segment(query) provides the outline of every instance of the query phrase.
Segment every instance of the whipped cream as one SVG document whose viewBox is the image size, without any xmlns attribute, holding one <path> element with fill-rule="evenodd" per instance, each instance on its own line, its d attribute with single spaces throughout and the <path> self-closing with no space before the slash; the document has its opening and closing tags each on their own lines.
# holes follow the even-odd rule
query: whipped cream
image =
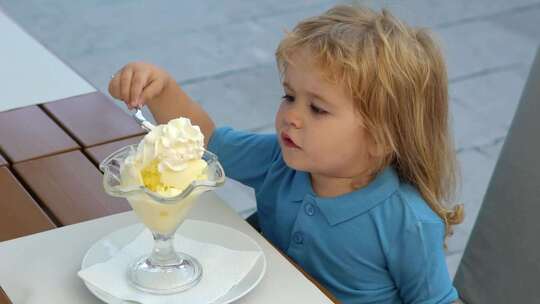
<svg viewBox="0 0 540 304">
<path fill-rule="evenodd" d="M 165 125 L 158 125 L 146 135 L 139 145 L 133 161 L 139 163 L 144 167 L 148 166 L 151 162 L 157 161 L 157 167 L 160 173 L 168 170 L 179 171 L 186 169 L 188 161 L 200 159 L 204 152 L 204 136 L 199 127 L 192 125 L 188 118 L 181 117 L 170 121 Z"/>
<path fill-rule="evenodd" d="M 172 196 L 178 194 L 193 181 L 206 178 L 205 171 L 207 165 L 205 161 L 201 159 L 204 152 L 204 136 L 199 127 L 192 125 L 188 118 L 181 117 L 173 120 L 164 125 L 158 125 L 147 134 L 139 144 L 134 154 L 126 158 L 122 172 L 122 185 L 143 185 L 155 192 L 159 192 L 165 196 Z"/>
</svg>

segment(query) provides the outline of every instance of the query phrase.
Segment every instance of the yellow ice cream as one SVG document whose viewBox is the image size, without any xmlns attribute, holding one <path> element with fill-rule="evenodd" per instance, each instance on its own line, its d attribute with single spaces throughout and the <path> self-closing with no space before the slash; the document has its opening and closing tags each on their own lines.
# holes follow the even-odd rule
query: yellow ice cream
<svg viewBox="0 0 540 304">
<path fill-rule="evenodd" d="M 187 166 L 184 170 L 176 172 L 171 170 L 167 170 L 160 172 L 158 168 L 158 161 L 155 160 L 144 168 L 141 172 L 142 181 L 145 187 L 164 196 L 169 196 L 173 194 L 179 193 L 189 185 L 194 180 L 203 180 L 207 178 L 205 171 L 207 165 L 204 160 L 193 160 L 188 162 Z"/>
<path fill-rule="evenodd" d="M 143 185 L 148 189 L 162 197 L 173 197 L 179 194 L 194 181 L 207 179 L 207 163 L 201 158 L 204 152 L 204 137 L 198 126 L 193 126 L 188 118 L 181 118 L 170 120 L 166 125 L 156 126 L 151 132 L 147 134 L 138 146 L 135 153 L 126 158 L 121 171 L 121 185 L 126 186 Z M 153 198 L 142 192 L 131 195 L 127 197 L 133 209 L 141 219 L 151 230 L 165 234 L 173 232 L 182 221 L 200 193 L 193 191 L 188 197 L 174 201 L 163 203 L 158 202 Z"/>
</svg>

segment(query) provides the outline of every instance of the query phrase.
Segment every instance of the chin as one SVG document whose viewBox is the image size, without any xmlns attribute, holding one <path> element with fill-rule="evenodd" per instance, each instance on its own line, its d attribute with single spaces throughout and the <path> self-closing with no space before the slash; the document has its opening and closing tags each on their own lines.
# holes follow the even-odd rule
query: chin
<svg viewBox="0 0 540 304">
<path fill-rule="evenodd" d="M 302 171 L 308 171 L 308 170 L 307 166 L 302 162 L 304 161 L 299 160 L 297 156 L 293 156 L 289 155 L 282 150 L 282 155 L 283 159 L 287 166 L 295 170 Z"/>
</svg>

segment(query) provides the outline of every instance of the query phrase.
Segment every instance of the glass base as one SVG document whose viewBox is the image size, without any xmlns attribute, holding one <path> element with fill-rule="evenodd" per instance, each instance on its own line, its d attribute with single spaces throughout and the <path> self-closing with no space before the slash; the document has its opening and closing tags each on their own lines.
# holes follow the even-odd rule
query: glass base
<svg viewBox="0 0 540 304">
<path fill-rule="evenodd" d="M 143 256 L 135 261 L 128 270 L 128 281 L 136 288 L 142 291 L 155 294 L 168 294 L 177 293 L 192 288 L 201 280 L 203 271 L 199 262 L 194 258 L 184 253 L 176 252 L 178 258 L 174 263 L 163 265 L 158 265 L 152 264 L 149 255 Z"/>
</svg>

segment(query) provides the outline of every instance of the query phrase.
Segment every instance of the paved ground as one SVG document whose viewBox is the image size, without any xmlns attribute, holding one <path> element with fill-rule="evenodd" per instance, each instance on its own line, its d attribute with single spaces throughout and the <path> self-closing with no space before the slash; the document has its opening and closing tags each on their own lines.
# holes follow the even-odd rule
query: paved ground
<svg viewBox="0 0 540 304">
<path fill-rule="evenodd" d="M 179 83 L 211 113 L 219 125 L 227 124 L 239 128 L 258 131 L 270 131 L 281 92 L 274 62 L 273 52 L 284 30 L 291 27 L 301 18 L 319 13 L 337 3 L 351 3 L 349 1 L 297 0 L 280 1 L 270 0 L 248 1 L 233 0 L 175 1 L 142 1 L 0 0 L 0 6 L 30 33 L 100 90 L 105 91 L 111 74 L 127 62 L 134 60 L 144 60 L 163 66 L 173 74 Z M 423 0 L 397 1 L 352 1 L 365 3 L 375 8 L 386 6 L 411 24 L 431 27 L 443 44 L 449 69 L 454 132 L 458 156 L 462 167 L 462 187 L 459 200 L 465 203 L 467 214 L 466 222 L 457 228 L 455 236 L 450 241 L 448 260 L 450 271 L 455 272 L 476 216 L 527 76 L 530 63 L 540 40 L 540 28 L 537 21 L 540 17 L 540 1 L 524 0 L 465 0 L 443 1 Z M 246 190 L 231 186 L 228 192 L 238 212 L 244 215 L 251 213 L 254 207 Z"/>
</svg>

